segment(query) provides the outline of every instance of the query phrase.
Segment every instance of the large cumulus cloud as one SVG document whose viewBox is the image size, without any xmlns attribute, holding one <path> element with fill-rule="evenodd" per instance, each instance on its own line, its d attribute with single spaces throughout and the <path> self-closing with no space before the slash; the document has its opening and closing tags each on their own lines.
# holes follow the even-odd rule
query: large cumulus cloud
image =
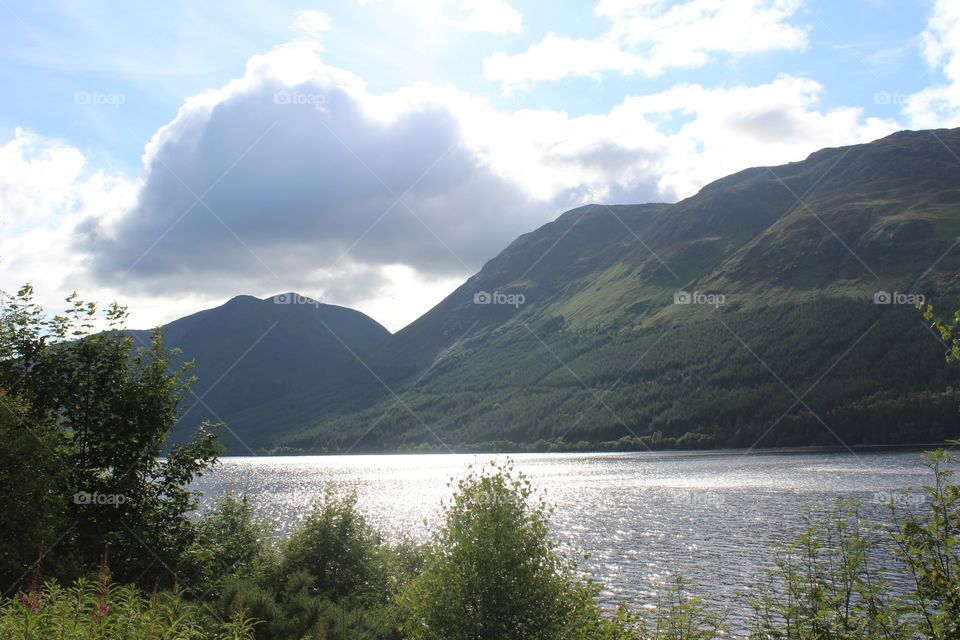
<svg viewBox="0 0 960 640">
<path fill-rule="evenodd" d="M 204 294 L 299 289 L 343 305 L 384 297 L 390 274 L 404 274 L 393 289 L 413 281 L 450 283 L 468 276 L 515 238 L 574 206 L 590 201 L 637 202 L 671 200 L 690 195 L 709 181 L 748 166 L 793 161 L 821 147 L 872 139 L 893 131 L 895 123 L 866 118 L 858 108 L 818 111 L 818 82 L 784 75 L 763 86 L 708 88 L 682 85 L 661 93 L 627 98 L 609 113 L 572 117 L 555 110 L 525 110 L 509 113 L 451 87 L 414 85 L 390 94 L 371 94 L 358 76 L 324 64 L 315 45 L 300 41 L 252 58 L 244 76 L 226 86 L 187 100 L 174 120 L 159 130 L 146 147 L 143 182 L 135 206 L 120 219 L 92 217 L 80 228 L 78 247 L 92 256 L 92 271 L 99 282 L 144 295 L 189 291 Z"/>
<path fill-rule="evenodd" d="M 187 99 L 175 117 L 147 142 L 139 179 L 114 179 L 135 202 L 123 207 L 75 206 L 69 216 L 50 216 L 58 237 L 73 238 L 65 251 L 56 246 L 42 247 L 46 263 L 66 263 L 52 254 L 69 256 L 75 278 L 141 306 L 146 302 L 161 310 L 149 317 L 168 320 L 240 293 L 263 295 L 292 290 L 365 311 L 395 329 L 416 318 L 518 236 L 585 202 L 671 201 L 688 196 L 708 182 L 745 167 L 794 161 L 819 148 L 872 140 L 899 128 L 896 122 L 867 117 L 858 107 L 824 109 L 818 99 L 823 87 L 813 79 L 780 75 L 761 85 L 706 86 L 681 84 L 657 93 L 626 97 L 608 112 L 575 116 L 553 109 L 500 110 L 482 99 L 450 86 L 415 84 L 390 93 L 371 93 L 359 77 L 324 63 L 317 43 L 306 39 L 252 57 L 243 76 L 226 85 Z M 0 271 L 21 268 L 26 249 L 12 254 L 7 243 Z M 86 160 L 77 149 L 63 148 L 63 165 L 72 171 Z M 329 27 L 313 18 L 314 32 Z M 31 167 L 15 152 L 16 166 Z M 15 192 L 0 189 L 0 202 Z"/>
<path fill-rule="evenodd" d="M 311 272 L 349 272 L 356 278 L 356 264 L 367 268 L 403 264 L 426 276 L 467 275 L 542 216 L 543 203 L 531 199 L 521 188 L 490 170 L 482 156 L 467 146 L 458 119 L 447 106 L 427 96 L 370 97 L 359 80 L 322 64 L 310 49 L 290 47 L 253 59 L 245 77 L 225 88 L 187 102 L 173 122 L 161 130 L 147 148 L 144 183 L 134 209 L 111 225 L 92 218 L 84 232 L 82 246 L 94 256 L 94 270 L 101 280 L 119 280 L 156 293 L 185 287 L 219 289 L 229 282 L 308 280 Z"/>
</svg>

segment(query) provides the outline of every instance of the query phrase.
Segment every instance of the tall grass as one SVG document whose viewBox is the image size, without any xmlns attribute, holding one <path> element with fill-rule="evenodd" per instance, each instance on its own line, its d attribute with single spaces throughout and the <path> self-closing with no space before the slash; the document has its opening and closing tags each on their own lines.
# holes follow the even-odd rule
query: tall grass
<svg viewBox="0 0 960 640">
<path fill-rule="evenodd" d="M 179 591 L 144 595 L 137 588 L 79 579 L 67 588 L 52 581 L 0 602 L 0 639 L 9 640 L 252 640 L 255 622 L 239 611 L 229 620 L 220 622 L 209 619 L 197 605 L 185 601 Z"/>
</svg>

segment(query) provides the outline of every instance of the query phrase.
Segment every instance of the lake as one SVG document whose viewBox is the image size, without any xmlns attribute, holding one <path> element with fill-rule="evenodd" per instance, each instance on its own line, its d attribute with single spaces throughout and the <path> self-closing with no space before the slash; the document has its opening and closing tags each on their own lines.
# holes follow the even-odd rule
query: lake
<svg viewBox="0 0 960 640">
<path fill-rule="evenodd" d="M 792 539 L 803 527 L 804 508 L 827 509 L 839 498 L 856 498 L 865 502 L 864 517 L 882 519 L 888 499 L 906 490 L 901 500 L 906 507 L 919 507 L 926 498 L 920 489 L 931 477 L 919 463 L 920 451 L 858 452 L 719 451 L 600 454 L 515 454 L 508 456 L 555 508 L 551 529 L 563 544 L 591 554 L 583 569 L 605 585 L 604 599 L 608 604 L 621 597 L 633 605 L 650 604 L 656 583 L 676 571 L 699 584 L 698 594 L 717 605 L 730 606 L 733 622 L 746 614 L 745 604 L 731 597 L 762 581 L 777 543 Z M 221 466 L 196 484 L 211 497 L 229 486 L 248 493 L 262 516 L 281 536 L 306 514 L 313 499 L 330 483 L 358 491 L 360 508 L 389 540 L 407 535 L 423 540 L 439 522 L 442 503 L 450 496 L 449 479 L 462 477 L 469 466 L 507 459 L 504 455 L 427 455 L 398 455 L 223 458 Z"/>
</svg>

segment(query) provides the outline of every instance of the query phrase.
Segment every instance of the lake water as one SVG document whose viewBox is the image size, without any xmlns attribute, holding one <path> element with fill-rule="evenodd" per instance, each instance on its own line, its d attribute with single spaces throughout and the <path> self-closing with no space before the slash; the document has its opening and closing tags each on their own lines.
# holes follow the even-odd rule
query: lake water
<svg viewBox="0 0 960 640">
<path fill-rule="evenodd" d="M 650 604 L 655 584 L 675 571 L 699 584 L 698 593 L 707 600 L 728 606 L 737 601 L 730 597 L 755 586 L 770 565 L 776 543 L 791 540 L 803 527 L 804 506 L 827 509 L 839 498 L 856 498 L 865 502 L 864 517 L 882 519 L 889 497 L 908 490 L 904 504 L 916 506 L 925 500 L 920 488 L 930 480 L 930 473 L 919 465 L 920 451 L 816 452 L 724 452 L 592 454 L 516 454 L 509 456 L 517 469 L 525 473 L 555 508 L 551 529 L 563 544 L 591 554 L 583 569 L 605 585 L 605 602 L 623 598 L 633 605 Z M 329 483 L 358 491 L 360 508 L 388 539 L 408 535 L 423 540 L 439 522 L 441 505 L 452 494 L 447 482 L 465 475 L 468 467 L 507 457 L 487 455 L 405 455 L 224 458 L 221 465 L 197 484 L 209 497 L 230 486 L 248 492 L 262 517 L 267 519 L 281 536 L 306 514 L 312 501 Z M 742 601 L 729 611 L 735 620 L 746 613 Z"/>
</svg>

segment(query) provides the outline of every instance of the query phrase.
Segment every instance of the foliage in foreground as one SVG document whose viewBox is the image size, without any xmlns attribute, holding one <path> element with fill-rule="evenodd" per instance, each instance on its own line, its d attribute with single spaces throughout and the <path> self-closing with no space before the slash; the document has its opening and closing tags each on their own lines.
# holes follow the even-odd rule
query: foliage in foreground
<svg viewBox="0 0 960 640">
<path fill-rule="evenodd" d="M 276 546 L 270 546 L 264 538 L 253 534 L 257 526 L 247 505 L 240 496 L 228 495 L 200 523 L 201 530 L 218 531 L 217 538 L 229 542 L 212 547 L 215 551 L 207 557 L 213 567 L 225 566 L 227 559 L 247 558 L 220 583 L 209 606 L 218 617 L 226 617 L 244 610 L 262 622 L 254 634 L 258 640 L 299 640 L 306 637 L 326 640 L 364 638 L 397 638 L 392 611 L 392 600 L 398 586 L 404 584 L 421 563 L 419 548 L 408 543 L 393 545 L 386 543 L 357 508 L 357 495 L 328 489 L 320 496 L 312 509 L 289 538 Z"/>
<path fill-rule="evenodd" d="M 93 570 L 106 553 L 121 580 L 152 588 L 157 584 L 172 585 L 184 552 L 196 536 L 188 514 L 198 506 L 199 496 L 189 485 L 216 461 L 220 448 L 215 430 L 201 428 L 189 443 L 164 449 L 168 435 L 182 414 L 192 381 L 186 370 L 172 367 L 173 354 L 164 350 L 159 329 L 148 346 L 137 348 L 132 337 L 121 329 L 127 310 L 113 303 L 100 320 L 97 305 L 69 296 L 67 313 L 50 317 L 33 300 L 33 289 L 27 284 L 14 297 L 4 295 L 0 328 L 0 388 L 11 391 L 0 396 L 5 410 L 0 415 L 0 459 L 3 463 L 4 491 L 0 524 L 0 580 L 5 586 L 21 581 L 38 559 L 47 559 L 42 568 L 48 573 L 67 580 Z M 96 331 L 100 321 L 107 325 L 106 331 Z M 60 558 L 53 567 L 50 557 Z M 25 519 L 6 514 L 25 514 Z"/>
<path fill-rule="evenodd" d="M 51 580 L 38 589 L 22 593 L 18 597 L 4 599 L 0 605 L 0 637 L 12 640 L 45 640 L 64 638 L 76 640 L 252 640 L 255 623 L 241 612 L 220 623 L 211 623 L 196 604 L 188 603 L 179 592 L 168 592 L 145 596 L 136 587 L 112 585 L 103 581 L 93 582 L 80 579 L 67 589 Z"/>
<path fill-rule="evenodd" d="M 0 455 L 0 577 L 19 586 L 20 593 L 0 599 L 0 638 L 31 640 L 53 638 L 99 639 L 372 640 L 713 640 L 727 635 L 723 618 L 697 599 L 680 577 L 665 586 L 651 611 L 622 608 L 613 616 L 605 615 L 598 603 L 599 586 L 580 575 L 576 557 L 563 551 L 549 533 L 550 509 L 535 494 L 528 480 L 508 465 L 470 474 L 458 483 L 443 523 L 428 545 L 388 544 L 357 508 L 357 495 L 327 490 L 288 541 L 276 545 L 244 496 L 227 493 L 196 521 L 188 517 L 199 501 L 189 483 L 216 460 L 216 437 L 201 431 L 193 442 L 160 455 L 190 385 L 184 371 L 170 371 L 171 354 L 162 351 L 159 333 L 149 348 L 135 349 L 128 335 L 115 329 L 93 334 L 96 306 L 75 300 L 67 316 L 46 319 L 27 286 L 4 309 L 0 337 Z M 952 475 L 957 460 L 942 450 L 925 458 L 934 478 L 922 509 L 905 509 L 894 500 L 885 525 L 866 525 L 855 503 L 842 503 L 829 514 L 810 518 L 806 532 L 780 551 L 769 583 L 755 601 L 754 640 L 957 640 L 960 636 L 960 491 Z M 146 596 L 137 587 L 112 585 L 104 567 L 91 582 L 101 558 L 108 559 L 122 583 L 171 589 Z M 953 325 L 935 321 L 953 360 L 960 355 L 956 316 Z M 107 312 L 107 322 L 120 323 L 125 312 L 115 305 Z M 121 498 L 102 505 L 95 496 Z M 39 587 L 39 574 L 51 579 Z"/>
<path fill-rule="evenodd" d="M 791 544 L 781 549 L 770 582 L 756 602 L 754 640 L 955 640 L 960 637 L 960 548 L 957 544 L 960 533 L 960 488 L 952 481 L 957 459 L 943 449 L 924 456 L 924 463 L 933 473 L 933 484 L 925 488 L 925 505 L 919 509 L 911 508 L 909 500 L 890 500 L 888 517 L 884 523 L 868 524 L 861 519 L 857 503 L 841 502 L 831 513 L 809 521 L 808 529 Z"/>
<path fill-rule="evenodd" d="M 532 640 L 715 640 L 731 636 L 722 616 L 691 594 L 691 587 L 677 576 L 664 586 L 650 609 L 623 606 L 613 615 L 604 614 L 597 601 L 599 586 L 580 575 L 574 558 L 560 548 L 549 534 L 550 509 L 534 493 L 528 481 L 508 466 L 468 474 L 445 509 L 445 521 L 427 546 L 387 544 L 359 511 L 355 494 L 327 491 L 288 541 L 274 545 L 243 496 L 227 493 L 198 521 L 198 546 L 191 558 L 198 582 L 209 588 L 157 593 L 147 599 L 133 588 L 110 586 L 105 579 L 62 588 L 54 581 L 0 601 L 0 637 L 19 639 L 58 637 L 95 638 L 253 638 L 257 640 L 457 640 L 461 639 Z M 886 523 L 865 523 L 857 503 L 843 502 L 825 512 L 809 514 L 807 531 L 778 551 L 770 579 L 752 603 L 756 613 L 750 640 L 956 640 L 960 635 L 960 491 L 952 476 L 955 459 L 942 450 L 925 459 L 934 476 L 921 509 L 912 501 L 892 501 Z"/>
<path fill-rule="evenodd" d="M 487 475 L 472 473 L 459 482 L 456 493 L 446 511 L 446 522 L 432 542 L 423 571 L 407 585 L 400 598 L 405 636 L 415 640 L 465 640 L 477 638 L 524 638 L 550 640 L 609 638 L 609 623 L 603 619 L 595 598 L 599 590 L 595 584 L 578 578 L 576 564 L 560 553 L 548 530 L 548 509 L 542 500 L 534 501 L 530 481 L 507 466 Z"/>
</svg>

